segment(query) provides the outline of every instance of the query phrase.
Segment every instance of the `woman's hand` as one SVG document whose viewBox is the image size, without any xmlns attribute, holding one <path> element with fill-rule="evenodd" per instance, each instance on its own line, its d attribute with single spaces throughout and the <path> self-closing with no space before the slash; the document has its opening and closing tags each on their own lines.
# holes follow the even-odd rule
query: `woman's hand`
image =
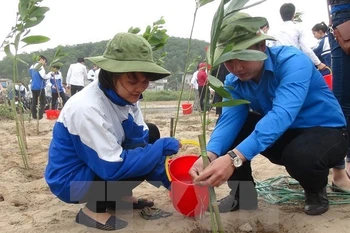
<svg viewBox="0 0 350 233">
<path fill-rule="evenodd" d="M 194 179 L 194 183 L 201 186 L 206 186 L 217 187 L 221 185 L 228 180 L 233 173 L 235 168 L 232 164 L 231 159 L 229 155 L 219 157 L 212 162 L 203 170 L 203 165 L 202 158 L 199 158 L 195 163 L 190 170 L 191 175 Z"/>
</svg>

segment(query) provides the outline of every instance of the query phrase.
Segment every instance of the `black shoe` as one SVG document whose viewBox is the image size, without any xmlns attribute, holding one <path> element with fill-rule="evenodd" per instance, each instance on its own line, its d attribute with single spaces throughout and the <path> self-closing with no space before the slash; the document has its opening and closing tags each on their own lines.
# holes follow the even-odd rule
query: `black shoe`
<svg viewBox="0 0 350 233">
<path fill-rule="evenodd" d="M 110 231 L 114 230 L 118 230 L 124 228 L 128 225 L 128 222 L 125 221 L 115 217 L 116 216 L 112 216 L 107 220 L 106 224 L 103 224 L 98 222 L 87 215 L 81 210 L 80 210 L 76 217 L 75 221 L 80 224 L 84 225 L 88 227 L 94 228 L 102 230 Z"/>
<path fill-rule="evenodd" d="M 305 191 L 305 203 L 304 212 L 308 215 L 319 215 L 325 213 L 329 208 L 329 204 L 327 196 L 326 187 L 321 190 L 317 192 L 309 192 Z"/>
<path fill-rule="evenodd" d="M 252 199 L 248 201 L 244 200 L 244 203 L 240 203 L 240 201 L 238 197 L 231 195 L 229 195 L 218 201 L 219 202 L 218 206 L 219 208 L 219 212 L 222 213 L 232 212 L 240 209 L 247 210 L 253 210 L 258 208 L 257 202 L 257 198 Z"/>
</svg>

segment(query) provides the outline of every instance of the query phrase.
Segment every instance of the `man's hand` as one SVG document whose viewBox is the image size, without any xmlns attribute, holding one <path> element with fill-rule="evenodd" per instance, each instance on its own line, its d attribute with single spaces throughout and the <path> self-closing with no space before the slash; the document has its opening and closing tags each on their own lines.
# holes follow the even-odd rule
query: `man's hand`
<svg viewBox="0 0 350 233">
<path fill-rule="evenodd" d="M 203 162 L 201 158 L 197 160 L 190 170 L 190 174 L 194 179 L 194 183 L 198 185 L 205 186 L 217 187 L 221 185 L 228 180 L 233 173 L 235 168 L 232 165 L 231 159 L 229 155 L 225 155 L 218 158 L 213 161 L 203 170 Z"/>
</svg>

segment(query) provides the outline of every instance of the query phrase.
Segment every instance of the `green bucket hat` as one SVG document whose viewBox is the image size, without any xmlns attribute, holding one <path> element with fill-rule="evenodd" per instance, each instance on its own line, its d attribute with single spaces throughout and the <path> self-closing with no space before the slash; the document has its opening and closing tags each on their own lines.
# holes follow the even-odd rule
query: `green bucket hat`
<svg viewBox="0 0 350 233">
<path fill-rule="evenodd" d="M 247 49 L 251 46 L 260 42 L 264 40 L 275 40 L 274 37 L 268 35 L 263 33 L 259 28 L 267 23 L 266 18 L 262 17 L 251 17 L 248 13 L 238 12 L 231 15 L 223 20 L 222 30 L 219 36 L 217 46 L 215 51 L 214 60 L 214 65 L 216 65 L 231 59 L 236 59 L 248 61 L 255 61 L 264 60 L 268 57 L 265 53 L 255 50 Z"/>
<path fill-rule="evenodd" d="M 158 65 L 154 62 L 153 57 L 152 50 L 150 44 L 141 36 L 130 33 L 118 33 L 107 44 L 106 50 L 102 56 L 91 57 L 85 58 L 103 69 L 110 72 L 120 73 L 133 72 L 143 72 L 152 74 L 150 81 L 158 80 L 170 75 L 170 72 Z"/>
</svg>

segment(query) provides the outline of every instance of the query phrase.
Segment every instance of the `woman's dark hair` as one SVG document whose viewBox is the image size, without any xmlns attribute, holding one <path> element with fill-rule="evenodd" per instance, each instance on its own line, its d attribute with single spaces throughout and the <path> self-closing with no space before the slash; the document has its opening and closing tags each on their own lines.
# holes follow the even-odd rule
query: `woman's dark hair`
<svg viewBox="0 0 350 233">
<path fill-rule="evenodd" d="M 324 22 L 320 22 L 322 23 L 319 23 L 315 25 L 314 26 L 312 29 L 312 31 L 320 31 L 320 30 L 325 33 L 327 32 L 328 28 L 328 27 Z"/>
<path fill-rule="evenodd" d="M 294 5 L 295 4 L 290 3 L 287 3 L 283 4 L 280 8 L 280 14 L 283 21 L 289 21 L 293 19 L 295 13 L 295 9 L 296 9 Z"/>
<path fill-rule="evenodd" d="M 119 74 L 107 71 L 101 68 L 99 74 L 98 79 L 100 84 L 103 88 L 110 89 L 114 89 L 115 86 L 114 81 L 115 83 L 115 79 L 120 78 L 118 77 L 122 74 Z"/>
</svg>

